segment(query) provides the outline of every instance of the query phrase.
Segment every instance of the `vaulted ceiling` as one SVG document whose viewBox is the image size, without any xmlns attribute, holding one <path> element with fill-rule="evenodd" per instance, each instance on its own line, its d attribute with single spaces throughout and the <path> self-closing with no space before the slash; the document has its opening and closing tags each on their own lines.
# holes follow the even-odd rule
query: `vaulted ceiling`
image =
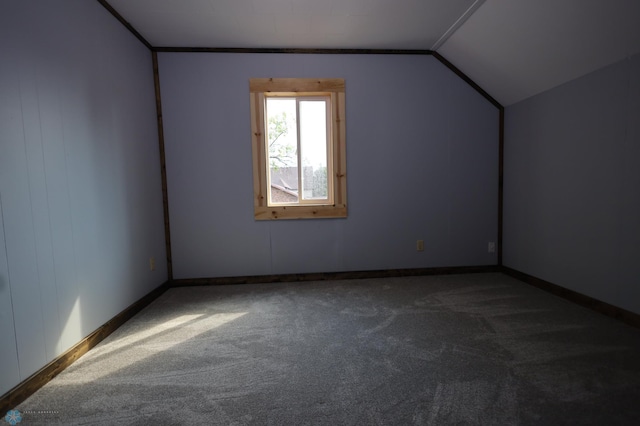
<svg viewBox="0 0 640 426">
<path fill-rule="evenodd" d="M 505 106 L 509 105 L 640 52 L 640 0 L 108 0 L 109 4 L 154 47 L 266 48 L 357 49 L 412 49 L 437 51 Z"/>
</svg>

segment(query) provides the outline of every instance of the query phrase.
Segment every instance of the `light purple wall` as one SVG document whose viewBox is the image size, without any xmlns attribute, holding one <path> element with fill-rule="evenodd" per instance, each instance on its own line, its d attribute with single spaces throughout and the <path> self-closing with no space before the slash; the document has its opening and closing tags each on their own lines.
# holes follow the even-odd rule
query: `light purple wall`
<svg viewBox="0 0 640 426">
<path fill-rule="evenodd" d="M 505 135 L 505 162 L 504 265 L 640 314 L 640 54 L 632 57 L 507 108 Z"/>
<path fill-rule="evenodd" d="M 151 53 L 96 1 L 74 0 L 5 0 L 0 13 L 0 317 L 0 394 L 6 392 L 167 279 L 163 230 L 162 203 Z M 157 271 L 149 272 L 149 256 L 156 256 Z"/>
<path fill-rule="evenodd" d="M 209 277 L 496 264 L 496 255 L 487 252 L 487 243 L 497 239 L 498 135 L 498 110 L 432 56 L 376 55 L 313 55 L 193 53 L 160 53 L 159 58 L 167 163 L 174 274 L 176 278 Z M 322 220 L 254 221 L 250 123 L 248 84 L 251 77 L 333 77 L 346 79 L 347 129 L 348 218 Z M 425 240 L 425 252 L 416 252 L 416 239 Z"/>
</svg>

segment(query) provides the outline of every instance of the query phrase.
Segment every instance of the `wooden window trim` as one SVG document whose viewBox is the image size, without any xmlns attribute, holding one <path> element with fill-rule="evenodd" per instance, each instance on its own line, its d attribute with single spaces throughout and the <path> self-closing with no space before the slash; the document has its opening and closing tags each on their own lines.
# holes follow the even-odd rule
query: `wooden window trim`
<svg viewBox="0 0 640 426">
<path fill-rule="evenodd" d="M 347 217 L 346 154 L 345 86 L 343 79 L 303 79 L 289 78 L 285 79 L 263 78 L 250 79 L 250 96 L 254 193 L 254 216 L 256 220 L 303 219 L 318 218 L 342 218 Z M 265 122 L 264 111 L 265 93 L 274 96 L 274 92 L 284 95 L 295 96 L 322 93 L 330 93 L 331 99 L 332 128 L 333 174 L 333 197 L 334 203 L 330 205 L 301 205 L 269 206 L 267 198 L 267 172 L 265 145 Z"/>
</svg>

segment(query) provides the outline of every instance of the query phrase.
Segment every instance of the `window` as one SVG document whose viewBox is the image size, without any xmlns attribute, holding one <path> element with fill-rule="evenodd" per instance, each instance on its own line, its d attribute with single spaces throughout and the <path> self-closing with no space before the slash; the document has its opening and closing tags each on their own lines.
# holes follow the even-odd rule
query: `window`
<svg viewBox="0 0 640 426">
<path fill-rule="evenodd" d="M 346 197 L 345 100 L 344 79 L 250 79 L 254 191 L 254 217 L 259 220 L 347 217 Z"/>
</svg>

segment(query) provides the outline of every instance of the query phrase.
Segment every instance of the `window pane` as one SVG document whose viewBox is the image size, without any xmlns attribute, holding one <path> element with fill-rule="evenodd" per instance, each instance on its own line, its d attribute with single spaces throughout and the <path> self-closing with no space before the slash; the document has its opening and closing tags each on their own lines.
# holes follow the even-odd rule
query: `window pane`
<svg viewBox="0 0 640 426">
<path fill-rule="evenodd" d="M 299 107 L 300 146 L 302 169 L 302 196 L 303 200 L 327 199 L 328 195 L 327 164 L 327 123 L 326 119 L 327 101 L 323 100 L 300 100 Z"/>
<path fill-rule="evenodd" d="M 296 111 L 296 100 L 287 98 L 267 98 L 266 103 L 267 136 L 268 150 L 268 162 L 270 173 L 269 185 L 270 203 L 274 204 L 298 202 L 298 169 L 297 146 Z"/>
</svg>

